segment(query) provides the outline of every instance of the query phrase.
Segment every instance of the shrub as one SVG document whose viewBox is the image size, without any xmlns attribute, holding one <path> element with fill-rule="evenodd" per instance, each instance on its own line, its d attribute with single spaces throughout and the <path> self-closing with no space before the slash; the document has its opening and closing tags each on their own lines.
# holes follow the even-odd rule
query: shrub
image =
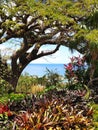
<svg viewBox="0 0 98 130">
<path fill-rule="evenodd" d="M 25 74 L 20 76 L 16 90 L 18 92 L 22 92 L 27 93 L 31 91 L 31 86 L 35 81 L 34 82 L 35 79 L 31 76 L 29 74 L 25 73 Z"/>
<path fill-rule="evenodd" d="M 4 80 L 0 78 L 0 96 L 1 96 L 8 93 L 12 92 L 12 87 L 9 83 Z"/>
<path fill-rule="evenodd" d="M 49 102 L 45 104 L 43 105 L 40 102 L 41 106 L 40 109 L 36 112 L 34 111 L 33 113 L 25 112 L 20 113 L 15 119 L 15 122 L 16 120 L 18 126 L 23 129 L 26 128 L 27 130 L 31 129 L 44 130 L 52 129 L 50 130 L 61 129 L 61 130 L 66 129 L 66 130 L 73 129 L 88 129 L 92 128 L 92 121 L 90 117 L 92 115 L 90 114 L 91 110 L 86 110 L 87 114 L 85 116 L 83 115 L 84 111 L 83 110 L 79 111 L 78 108 L 72 107 L 68 105 L 63 105 L 63 101 L 62 103 L 59 103 L 56 99 L 53 101 Z M 45 105 L 46 105 L 46 107 L 44 106 Z"/>
<path fill-rule="evenodd" d="M 34 96 L 34 95 L 26 97 L 26 98 L 17 104 L 16 102 L 16 106 L 14 101 L 12 105 L 10 102 L 9 106 L 10 110 L 16 111 L 14 122 L 16 122 L 16 124 L 13 124 L 18 128 L 16 129 L 36 130 L 34 129 L 41 130 L 56 130 L 54 129 L 60 130 L 79 129 L 89 129 L 93 128 L 93 121 L 92 123 L 93 115 L 93 110 L 87 105 L 88 101 L 84 100 L 84 96 L 85 94 L 81 91 L 79 90 L 78 92 L 77 90 L 73 91 L 68 91 L 62 90 L 58 91 L 55 89 L 49 91 L 43 95 L 39 97 Z M 21 110 L 23 111 L 18 111 Z"/>
<path fill-rule="evenodd" d="M 69 89 L 80 89 L 84 87 L 84 85 L 88 83 L 89 79 L 88 73 L 88 69 L 85 61 L 85 57 L 79 57 L 81 56 L 77 57 L 74 57 L 70 58 L 71 62 L 67 65 L 66 64 L 64 65 L 65 69 L 65 76 L 68 80 L 68 85 Z"/>
<path fill-rule="evenodd" d="M 11 122 L 8 120 L 13 117 L 13 114 L 10 110 L 7 105 L 1 104 L 0 105 L 0 129 L 5 130 L 11 129 L 12 127 Z"/>
</svg>

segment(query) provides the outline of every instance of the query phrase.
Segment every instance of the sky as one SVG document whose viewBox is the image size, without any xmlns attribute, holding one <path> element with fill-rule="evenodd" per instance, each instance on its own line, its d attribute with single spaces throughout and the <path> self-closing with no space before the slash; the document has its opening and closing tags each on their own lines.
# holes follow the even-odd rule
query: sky
<svg viewBox="0 0 98 130">
<path fill-rule="evenodd" d="M 70 58 L 73 56 L 78 56 L 81 54 L 76 51 L 75 50 L 73 54 L 67 47 L 61 46 L 57 52 L 51 55 L 47 56 L 45 56 L 36 60 L 35 60 L 30 63 L 33 63 L 40 64 L 38 63 L 43 64 L 64 64 L 70 62 Z M 12 51 L 13 53 L 13 49 L 17 49 L 19 46 L 18 42 L 20 41 L 16 41 L 18 43 L 15 45 L 12 43 L 15 42 L 15 41 L 11 41 L 10 43 L 11 45 L 11 49 L 8 43 L 2 44 L 0 46 L 0 51 L 3 52 L 4 55 L 8 54 Z M 45 50 L 46 50 L 49 49 L 47 50 L 53 49 L 56 47 L 54 45 L 50 47 L 50 45 L 46 45 L 48 46 L 43 46 L 40 50 L 40 51 Z M 7 51 L 8 49 L 8 53 Z"/>
<path fill-rule="evenodd" d="M 76 51 L 74 51 L 73 55 L 72 53 L 67 47 L 61 46 L 59 50 L 55 53 L 51 55 L 42 57 L 42 58 L 32 61 L 32 63 L 43 63 L 50 64 L 48 63 L 53 64 L 59 64 L 57 63 L 62 64 L 70 62 L 70 58 L 73 56 L 77 56 L 81 54 Z M 51 49 L 53 48 L 52 46 Z"/>
</svg>

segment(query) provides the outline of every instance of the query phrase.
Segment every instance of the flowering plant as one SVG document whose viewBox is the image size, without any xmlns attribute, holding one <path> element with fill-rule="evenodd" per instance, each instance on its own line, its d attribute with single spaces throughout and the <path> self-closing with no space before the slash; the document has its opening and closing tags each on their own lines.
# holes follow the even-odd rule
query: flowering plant
<svg viewBox="0 0 98 130">
<path fill-rule="evenodd" d="M 86 85 L 87 75 L 87 67 L 85 59 L 85 57 L 79 57 L 81 56 L 77 57 L 75 56 L 69 59 L 71 60 L 70 63 L 66 64 L 68 65 L 64 64 L 65 72 L 65 76 L 68 80 L 69 85 L 72 86 L 73 84 L 77 85 L 76 84 L 80 86 L 81 85 L 82 87 L 85 83 Z"/>
</svg>

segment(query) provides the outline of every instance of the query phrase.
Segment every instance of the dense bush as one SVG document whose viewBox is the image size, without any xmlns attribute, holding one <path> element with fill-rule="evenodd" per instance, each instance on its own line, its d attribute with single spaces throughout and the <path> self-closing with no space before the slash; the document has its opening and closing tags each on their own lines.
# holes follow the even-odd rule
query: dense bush
<svg viewBox="0 0 98 130">
<path fill-rule="evenodd" d="M 86 129 L 91 130 L 89 129 L 93 128 L 93 124 L 92 120 L 93 118 L 92 116 L 93 112 L 91 108 L 87 105 L 88 103 L 88 101 L 84 100 L 84 98 L 85 92 L 81 91 L 71 91 L 71 92 L 63 90 L 59 91 L 58 91 L 55 89 L 49 91 L 43 95 L 40 95 L 40 97 L 37 97 L 33 95 L 29 95 L 24 98 L 25 99 L 18 101 L 20 102 L 15 101 L 9 102 L 8 107 L 11 112 L 14 114 L 9 117 L 9 115 L 7 122 L 3 121 L 1 125 L 2 126 L 1 129 L 4 127 L 8 128 L 9 127 L 11 129 L 16 127 L 16 130 L 20 129 L 23 130 L 25 129 L 28 130 L 67 130 L 72 129 L 70 130 L 81 129 Z"/>
<path fill-rule="evenodd" d="M 17 93 L 13 94 L 15 93 L 12 93 L 8 94 L 4 94 L 4 96 L 0 96 L 0 103 L 5 104 L 9 102 L 15 101 L 19 101 L 23 99 L 24 99 L 25 95 L 25 94 L 18 93 L 17 95 Z"/>
<path fill-rule="evenodd" d="M 61 88 L 65 86 L 65 84 L 64 84 L 62 76 L 60 76 L 57 72 L 47 69 L 46 68 L 46 73 L 45 75 L 41 77 L 35 76 L 30 76 L 29 74 L 25 73 L 25 74 L 20 76 L 17 86 L 16 91 L 19 92 L 26 93 L 30 93 L 34 92 L 35 86 L 37 86 L 36 88 L 38 92 L 39 91 L 41 90 L 41 87 L 38 87 L 39 86 L 44 86 L 48 89 L 50 89 L 50 86 L 55 86 L 57 88 Z M 37 89 L 39 88 L 39 90 Z"/>
<path fill-rule="evenodd" d="M 12 92 L 12 87 L 9 83 L 4 80 L 0 78 L 0 96 L 8 93 Z"/>
<path fill-rule="evenodd" d="M 31 92 L 31 87 L 32 85 L 37 83 L 36 78 L 35 79 L 32 75 L 31 77 L 28 73 L 24 73 L 26 74 L 20 76 L 17 86 L 16 91 L 18 92 L 22 92 L 26 93 Z"/>
<path fill-rule="evenodd" d="M 84 87 L 85 84 L 86 86 L 89 80 L 89 76 L 90 78 L 88 71 L 89 70 L 85 60 L 85 57 L 79 57 L 81 56 L 77 57 L 73 56 L 75 57 L 70 58 L 70 63 L 66 65 L 67 64 L 64 65 L 65 69 L 65 77 L 66 77 L 68 81 L 68 85 L 67 83 L 69 89 L 80 89 Z"/>
</svg>

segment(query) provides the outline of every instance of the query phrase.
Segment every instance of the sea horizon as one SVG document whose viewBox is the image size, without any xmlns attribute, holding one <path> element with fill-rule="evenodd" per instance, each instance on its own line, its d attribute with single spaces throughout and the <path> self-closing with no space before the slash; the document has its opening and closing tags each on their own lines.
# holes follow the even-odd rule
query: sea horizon
<svg viewBox="0 0 98 130">
<path fill-rule="evenodd" d="M 64 64 L 60 63 L 56 64 L 58 63 L 53 64 L 55 63 L 52 64 L 48 63 L 49 64 L 45 63 L 31 63 L 23 70 L 22 74 L 28 73 L 29 75 L 41 77 L 45 75 L 47 73 L 47 69 L 51 70 L 50 71 L 58 73 L 60 75 L 64 76 L 65 73 Z"/>
</svg>

